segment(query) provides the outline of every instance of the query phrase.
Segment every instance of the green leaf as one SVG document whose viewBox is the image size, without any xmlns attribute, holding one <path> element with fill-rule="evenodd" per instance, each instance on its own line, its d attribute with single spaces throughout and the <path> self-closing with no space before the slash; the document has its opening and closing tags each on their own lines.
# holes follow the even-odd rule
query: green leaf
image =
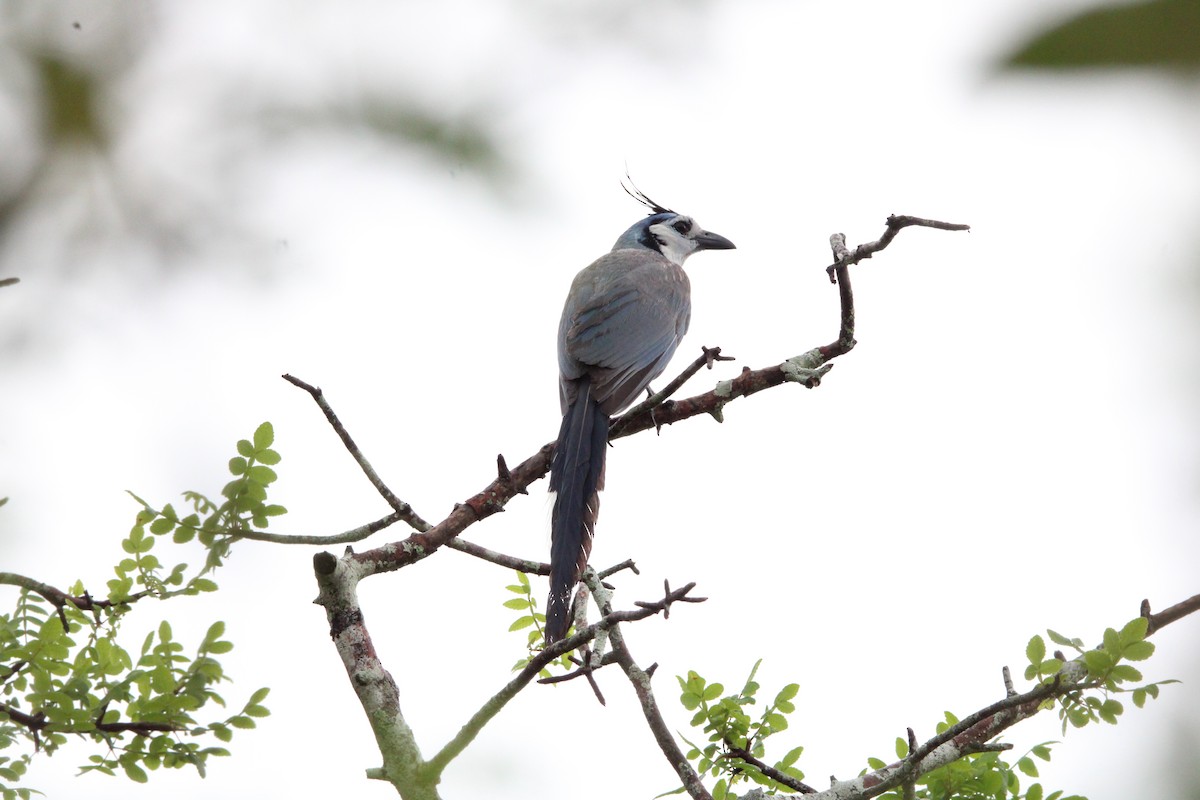
<svg viewBox="0 0 1200 800">
<path fill-rule="evenodd" d="M 276 465 L 281 461 L 281 457 L 279 453 L 272 449 L 264 449 L 255 453 L 256 460 L 260 463 L 270 465 Z"/>
<path fill-rule="evenodd" d="M 1031 777 L 1038 777 L 1038 770 L 1036 765 L 1032 759 L 1028 757 L 1022 757 L 1017 762 L 1017 768 L 1023 773 Z"/>
<path fill-rule="evenodd" d="M 121 765 L 127 777 L 137 783 L 145 783 L 149 780 L 146 772 L 132 760 L 123 760 Z"/>
<path fill-rule="evenodd" d="M 503 604 L 504 607 L 516 610 L 526 610 L 529 606 L 528 600 L 524 597 L 519 597 L 507 600 Z"/>
<path fill-rule="evenodd" d="M 534 617 L 527 615 L 518 618 L 511 624 L 508 630 L 511 631 L 517 631 L 528 627 L 534 624 Z"/>
<path fill-rule="evenodd" d="M 705 701 L 710 702 L 719 698 L 725 689 L 721 683 L 712 683 L 707 686 L 704 691 L 702 696 Z"/>
<path fill-rule="evenodd" d="M 270 422 L 263 422 L 256 430 L 254 434 L 254 446 L 255 450 L 262 450 L 271 446 L 274 441 L 274 435 L 273 428 Z"/>
<path fill-rule="evenodd" d="M 150 530 L 152 534 L 161 535 L 167 533 L 175 528 L 175 521 L 166 517 L 159 517 L 150 524 Z"/>
<path fill-rule="evenodd" d="M 1119 634 L 1119 638 L 1123 647 L 1133 643 L 1144 640 L 1148 629 L 1148 619 L 1144 617 L 1139 616 L 1127 623 L 1122 629 Z"/>
<path fill-rule="evenodd" d="M 1035 635 L 1029 641 L 1026 648 L 1026 655 L 1031 664 L 1038 665 L 1044 660 L 1046 653 L 1045 643 L 1040 635 Z"/>
<path fill-rule="evenodd" d="M 1043 789 L 1040 783 L 1033 783 L 1028 788 L 1025 796 L 1025 800 L 1043 800 Z"/>
<path fill-rule="evenodd" d="M 1122 682 L 1127 681 L 1141 681 L 1143 678 L 1142 673 L 1134 667 L 1128 664 L 1118 664 L 1110 671 L 1110 677 L 1114 680 Z"/>
<path fill-rule="evenodd" d="M 255 691 L 251 696 L 249 700 L 249 704 L 259 704 L 268 696 L 271 690 L 266 686 Z"/>
<path fill-rule="evenodd" d="M 1119 657 L 1121 649 L 1121 645 L 1119 635 L 1115 629 L 1111 628 L 1106 628 L 1103 635 L 1103 648 L 1114 657 Z"/>
<path fill-rule="evenodd" d="M 1032 747 L 1031 751 L 1033 755 L 1042 760 L 1049 762 L 1051 759 L 1051 751 L 1047 744 L 1042 744 Z"/>
<path fill-rule="evenodd" d="M 243 476 L 248 467 L 248 463 L 246 459 L 241 457 L 234 457 L 229 460 L 228 465 L 228 471 L 235 476 Z"/>
<path fill-rule="evenodd" d="M 1116 718 L 1123 713 L 1123 705 L 1118 701 L 1110 697 L 1102 703 L 1098 712 L 1100 717 L 1106 722 L 1114 725 L 1118 722 Z"/>
<path fill-rule="evenodd" d="M 1133 661 L 1140 661 L 1148 659 L 1154 652 L 1155 646 L 1152 642 L 1144 641 L 1139 641 L 1132 643 L 1125 648 L 1122 654 L 1123 658 Z"/>
<path fill-rule="evenodd" d="M 802 746 L 791 749 L 777 764 L 777 768 L 781 769 L 785 769 L 793 764 L 798 760 L 804 749 Z"/>
<path fill-rule="evenodd" d="M 1087 667 L 1090 675 L 1094 677 L 1102 675 L 1108 671 L 1113 665 L 1113 659 L 1107 651 L 1101 650 L 1092 650 L 1084 653 L 1082 658 L 1084 663 Z"/>
<path fill-rule="evenodd" d="M 1061 646 L 1079 647 L 1083 644 L 1077 639 L 1071 639 L 1064 636 L 1051 629 L 1047 629 L 1047 633 L 1053 642 Z"/>
<path fill-rule="evenodd" d="M 247 475 L 251 481 L 260 485 L 265 486 L 275 482 L 278 478 L 277 473 L 269 467 L 259 464 L 249 468 Z"/>
</svg>

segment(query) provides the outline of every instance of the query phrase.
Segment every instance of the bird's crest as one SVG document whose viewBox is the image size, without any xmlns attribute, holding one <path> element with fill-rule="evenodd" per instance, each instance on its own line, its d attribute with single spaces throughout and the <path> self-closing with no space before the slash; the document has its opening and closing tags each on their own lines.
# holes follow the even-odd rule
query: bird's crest
<svg viewBox="0 0 1200 800">
<path fill-rule="evenodd" d="M 625 179 L 621 181 L 622 188 L 634 199 L 649 209 L 651 215 L 665 213 L 678 213 L 673 210 L 659 204 L 651 199 L 634 184 L 627 170 Z"/>
</svg>

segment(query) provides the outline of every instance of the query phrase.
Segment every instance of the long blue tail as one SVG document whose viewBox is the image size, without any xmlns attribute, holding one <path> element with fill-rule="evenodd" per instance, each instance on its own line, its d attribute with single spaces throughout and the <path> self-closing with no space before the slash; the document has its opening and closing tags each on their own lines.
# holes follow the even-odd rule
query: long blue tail
<svg viewBox="0 0 1200 800">
<path fill-rule="evenodd" d="M 564 637 L 569 626 L 568 614 L 572 591 L 587 564 L 599 505 L 598 491 L 602 486 L 606 449 L 610 420 L 592 397 L 589 377 L 578 380 L 576 398 L 563 417 L 550 474 L 550 490 L 556 492 L 551 525 L 551 589 L 547 606 L 546 641 L 552 643 Z"/>
</svg>

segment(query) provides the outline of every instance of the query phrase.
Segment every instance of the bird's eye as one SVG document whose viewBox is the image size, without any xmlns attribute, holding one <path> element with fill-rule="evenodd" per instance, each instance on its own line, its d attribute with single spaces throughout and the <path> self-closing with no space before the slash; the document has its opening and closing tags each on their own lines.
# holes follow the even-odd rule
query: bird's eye
<svg viewBox="0 0 1200 800">
<path fill-rule="evenodd" d="M 680 234 L 686 234 L 691 227 L 689 222 L 684 220 L 680 220 L 673 223 L 672 227 Z"/>
</svg>

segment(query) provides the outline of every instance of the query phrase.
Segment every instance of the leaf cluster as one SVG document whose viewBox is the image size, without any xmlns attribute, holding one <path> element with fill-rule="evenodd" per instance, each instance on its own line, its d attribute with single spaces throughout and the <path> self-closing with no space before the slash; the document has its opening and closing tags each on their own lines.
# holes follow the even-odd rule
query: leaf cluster
<svg viewBox="0 0 1200 800">
<path fill-rule="evenodd" d="M 181 517 L 169 503 L 159 512 L 143 501 L 128 536 L 121 543 L 125 556 L 117 563 L 104 600 L 94 600 L 79 582 L 69 589 L 67 599 L 48 597 L 23 587 L 12 614 L 0 615 L 0 752 L 26 747 L 20 755 L 0 755 L 0 798 L 28 798 L 31 790 L 8 785 L 20 781 L 34 753 L 52 754 L 73 737 L 101 746 L 81 768 L 81 772 L 121 773 L 138 782 L 147 780 L 149 769 L 193 767 L 203 776 L 208 757 L 229 755 L 218 743 L 229 743 L 235 729 L 251 729 L 270 712 L 262 704 L 269 690 L 259 688 L 237 712 L 201 721 L 200 712 L 227 705 L 216 686 L 228 679 L 219 658 L 234 648 L 224 637 L 225 623 L 213 621 L 202 641 L 191 651 L 175 638 L 169 623 L 163 620 L 134 650 L 125 646 L 119 634 L 125 617 L 150 597 L 162 600 L 214 591 L 218 588 L 210 576 L 229 554 L 229 546 L 247 526 L 265 527 L 268 518 L 285 512 L 282 507 L 267 504 L 266 489 L 277 477 L 268 465 L 279 463 L 269 422 L 262 424 L 251 439 L 237 442 L 238 456 L 228 464 L 234 479 L 224 487 L 220 505 L 197 493 L 186 493 L 194 511 Z M 194 569 L 181 562 L 167 570 L 156 555 L 156 546 L 168 533 L 178 546 L 196 539 L 205 549 L 204 565 Z"/>
<path fill-rule="evenodd" d="M 1083 642 L 1048 629 L 1047 633 L 1052 642 L 1076 651 L 1076 661 L 1086 669 L 1086 676 L 1079 686 L 1056 700 L 1047 700 L 1044 707 L 1051 708 L 1057 703 L 1064 735 L 1069 725 L 1078 728 L 1100 720 L 1115 725 L 1125 706 L 1112 695 L 1130 693 L 1135 706 L 1142 708 L 1147 698 L 1158 698 L 1160 686 L 1177 681 L 1167 680 L 1131 687 L 1127 684 L 1143 682 L 1143 673 L 1127 661 L 1145 661 L 1154 653 L 1155 645 L 1147 640 L 1148 620 L 1140 616 L 1125 624 L 1121 629 L 1107 628 L 1103 635 L 1102 646 L 1085 650 Z M 1036 634 L 1027 644 L 1025 678 L 1046 684 L 1057 680 L 1066 658 L 1060 651 L 1047 656 L 1045 639 Z M 1087 690 L 1099 690 L 1098 694 Z"/>
<path fill-rule="evenodd" d="M 915 800 L 941 800 L 946 797 L 961 800 L 1087 800 L 1077 795 L 1065 796 L 1062 791 L 1053 791 L 1048 794 L 1040 782 L 1034 782 L 1023 790 L 1021 775 L 1036 778 L 1040 776 L 1036 759 L 1047 762 L 1051 761 L 1051 747 L 1058 743 L 1051 741 L 1037 744 L 1014 762 L 1007 760 L 1002 753 L 992 751 L 972 754 L 930 772 L 918 779 L 909 797 Z M 941 734 L 960 722 L 956 716 L 947 711 L 942 722 L 937 725 L 937 733 Z M 895 742 L 895 754 L 902 760 L 910 754 L 907 740 L 898 737 Z M 868 758 L 868 770 L 879 770 L 888 766 L 882 759 Z M 902 800 L 905 796 L 900 788 L 879 796 L 887 800 Z"/>
<path fill-rule="evenodd" d="M 756 705 L 760 685 L 755 679 L 761 660 L 755 664 L 739 692 L 726 695 L 722 683 L 709 683 L 694 671 L 689 671 L 686 678 L 677 676 L 682 691 L 681 702 L 686 709 L 695 712 L 690 723 L 708 735 L 708 743 L 702 746 L 683 738 L 690 747 L 686 757 L 696 764 L 697 772 L 718 778 L 712 793 L 715 800 L 734 796 L 733 789 L 740 781 L 748 781 L 763 787 L 768 794 L 793 791 L 790 787 L 766 775 L 756 763 L 746 760 L 744 753 L 761 762 L 765 755 L 765 739 L 789 728 L 787 716 L 795 711 L 793 700 L 799 692 L 798 684 L 788 684 L 777 693 L 773 701 L 756 716 L 749 714 L 748 707 Z M 797 781 L 802 781 L 804 775 L 795 765 L 803 751 L 803 747 L 795 747 L 772 765 L 773 769 Z"/>
</svg>

